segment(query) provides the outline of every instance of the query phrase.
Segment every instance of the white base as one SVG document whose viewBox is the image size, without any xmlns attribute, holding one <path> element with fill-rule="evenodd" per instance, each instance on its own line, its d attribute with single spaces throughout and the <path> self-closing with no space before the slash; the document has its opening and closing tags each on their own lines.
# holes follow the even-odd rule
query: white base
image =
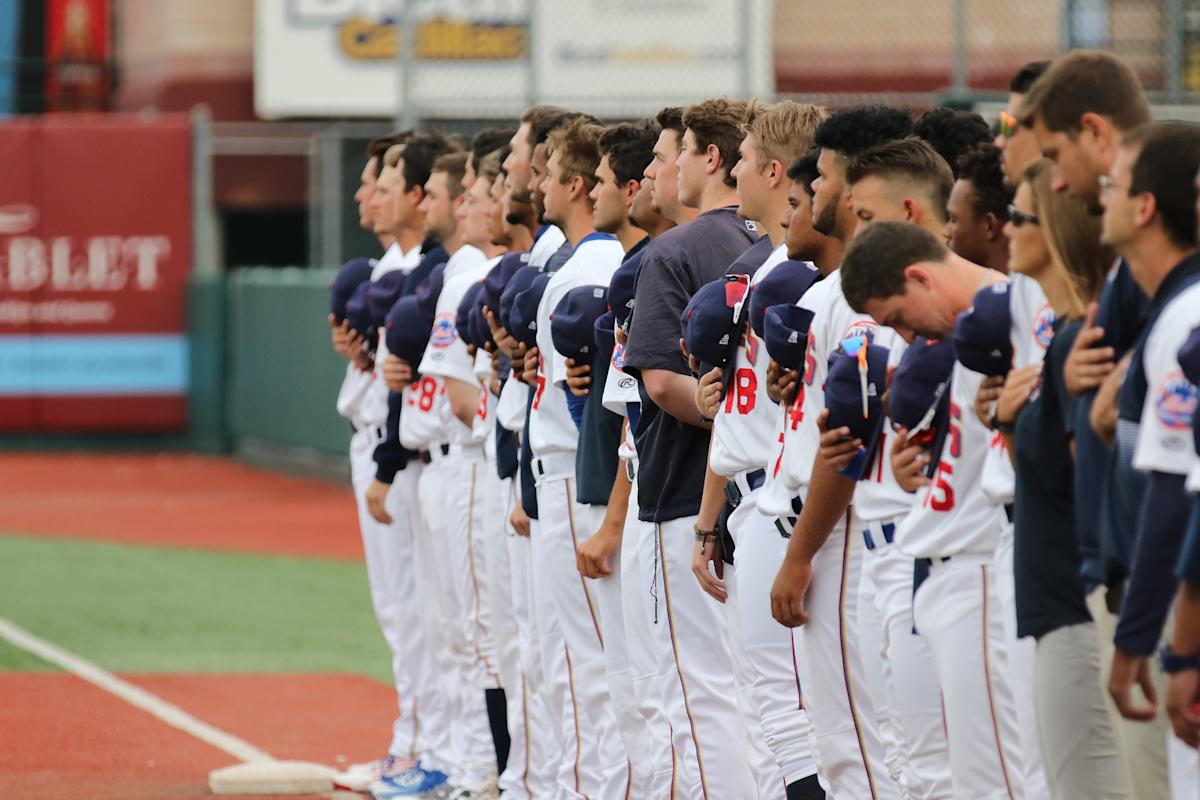
<svg viewBox="0 0 1200 800">
<path fill-rule="evenodd" d="M 334 769 L 323 765 L 296 761 L 274 761 L 238 764 L 212 771 L 209 776 L 209 788 L 216 795 L 301 795 L 333 792 Z"/>
</svg>

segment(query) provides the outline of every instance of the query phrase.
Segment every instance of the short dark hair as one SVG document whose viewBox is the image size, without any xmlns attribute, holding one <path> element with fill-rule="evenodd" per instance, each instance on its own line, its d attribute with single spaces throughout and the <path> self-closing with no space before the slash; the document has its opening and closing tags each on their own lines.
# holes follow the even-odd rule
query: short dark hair
<svg viewBox="0 0 1200 800">
<path fill-rule="evenodd" d="M 673 130 L 677 135 L 677 137 L 681 139 L 685 130 L 683 122 L 683 107 L 675 106 L 662 108 L 656 115 L 655 118 L 660 130 Z"/>
<path fill-rule="evenodd" d="M 695 140 L 697 152 L 704 152 L 710 146 L 716 146 L 721 156 L 725 183 L 731 188 L 736 187 L 736 180 L 730 173 L 740 159 L 739 147 L 744 137 L 743 126 L 751 106 L 746 102 L 722 97 L 710 99 L 687 107 L 683 112 L 683 123 L 685 130 L 691 131 Z"/>
<path fill-rule="evenodd" d="M 488 155 L 506 146 L 516 132 L 514 128 L 503 126 L 493 126 L 481 130 L 472 138 L 470 147 L 472 168 L 475 172 L 479 171 L 480 162 Z"/>
<path fill-rule="evenodd" d="M 820 148 L 814 148 L 798 158 L 787 170 L 787 177 L 794 182 L 799 182 L 811 199 L 815 193 L 811 185 L 819 175 L 817 164 L 820 152 Z"/>
<path fill-rule="evenodd" d="M 1132 170 L 1129 195 L 1148 193 L 1155 197 L 1157 213 L 1165 232 L 1174 245 L 1191 249 L 1196 244 L 1197 232 L 1195 176 L 1200 169 L 1200 126 L 1186 123 L 1170 122 L 1145 125 L 1132 131 L 1122 140 L 1125 145 L 1140 145 L 1140 152 Z"/>
<path fill-rule="evenodd" d="M 468 156 L 466 152 L 458 151 L 439 156 L 432 166 L 431 173 L 442 172 L 446 173 L 448 178 L 448 185 L 451 199 L 456 198 L 464 191 L 462 181 L 465 175 Z"/>
<path fill-rule="evenodd" d="M 1129 64 L 1109 52 L 1079 49 L 1054 60 L 1025 96 L 1020 115 L 1022 124 L 1030 127 L 1039 118 L 1050 132 L 1064 132 L 1073 137 L 1081 130 L 1081 116 L 1088 112 L 1109 118 L 1119 131 L 1129 131 L 1152 120 L 1149 105 L 1137 74 Z"/>
<path fill-rule="evenodd" d="M 903 139 L 885 142 L 855 156 L 847 165 L 846 184 L 854 184 L 866 177 L 876 175 L 886 178 L 896 176 L 923 187 L 935 205 L 935 210 L 944 218 L 946 214 L 946 207 L 954 179 L 949 166 L 927 141 L 916 137 L 908 137 Z"/>
<path fill-rule="evenodd" d="M 540 142 L 544 142 L 545 138 L 538 140 L 535 133 L 544 119 L 549 116 L 557 116 L 571 113 L 568 109 L 553 105 L 535 105 L 526 109 L 521 116 L 521 124 L 529 124 L 530 128 L 528 140 L 531 149 Z"/>
<path fill-rule="evenodd" d="M 912 119 L 908 113 L 898 109 L 880 105 L 870 105 L 847 108 L 834 113 L 817 127 L 814 144 L 820 148 L 832 150 L 846 157 L 851 157 L 878 144 L 908 136 L 912 129 Z"/>
<path fill-rule="evenodd" d="M 916 263 L 945 261 L 950 252 L 940 240 L 924 228 L 908 222 L 877 222 L 859 231 L 851 241 L 844 254 L 840 271 L 842 288 L 846 301 L 857 311 L 863 314 L 867 300 L 884 299 L 905 294 L 906 290 L 905 270 Z"/>
<path fill-rule="evenodd" d="M 983 117 L 976 112 L 946 108 L 935 108 L 922 115 L 915 123 L 912 131 L 913 135 L 925 140 L 943 157 L 957 178 L 956 166 L 959 158 L 972 147 L 977 144 L 993 141 L 992 130 Z"/>
<path fill-rule="evenodd" d="M 553 131 L 566 127 L 577 121 L 582 121 L 593 124 L 600 124 L 598 119 L 591 115 L 573 111 L 564 111 L 560 113 L 550 113 L 542 116 L 532 127 L 533 142 L 534 146 L 545 143 Z"/>
<path fill-rule="evenodd" d="M 1037 80 L 1050 67 L 1050 62 L 1045 60 L 1029 62 L 1022 66 L 1011 78 L 1008 87 L 1009 92 L 1022 95 L 1026 94 Z"/>
<path fill-rule="evenodd" d="M 461 146 L 453 139 L 437 131 L 431 131 L 412 136 L 406 143 L 401 157 L 406 190 L 424 186 L 433 170 L 435 162 L 442 156 L 450 153 L 461 152 Z"/>
<path fill-rule="evenodd" d="M 640 180 L 646 167 L 653 158 L 653 149 L 659 134 L 659 127 L 653 119 L 644 119 L 636 122 L 619 124 L 608 127 L 600 137 L 599 144 L 601 155 L 606 156 L 619 184 L 624 185 L 631 181 Z"/>
<path fill-rule="evenodd" d="M 1008 206 L 1012 201 L 1014 194 L 1014 188 L 1008 186 L 1002 164 L 1002 151 L 991 143 L 982 143 L 973 147 L 958 159 L 958 179 L 971 183 L 974 190 L 973 212 L 980 217 L 990 213 L 1000 220 L 1008 220 Z"/>
<path fill-rule="evenodd" d="M 377 159 L 374 168 L 375 178 L 379 177 L 384 167 L 384 157 L 386 153 L 392 146 L 405 143 L 413 136 L 413 130 L 402 130 L 392 132 L 373 139 L 368 143 L 366 150 L 369 159 Z"/>
</svg>

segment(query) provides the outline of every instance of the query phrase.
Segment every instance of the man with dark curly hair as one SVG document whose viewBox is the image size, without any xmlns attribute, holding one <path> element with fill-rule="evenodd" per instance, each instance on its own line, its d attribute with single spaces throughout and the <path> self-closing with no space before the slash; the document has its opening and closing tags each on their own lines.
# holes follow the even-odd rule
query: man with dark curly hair
<svg viewBox="0 0 1200 800">
<path fill-rule="evenodd" d="M 974 146 L 994 140 L 991 128 L 981 115 L 973 111 L 957 110 L 946 108 L 935 108 L 922 115 L 913 125 L 912 134 L 928 142 L 949 164 L 956 178 L 959 176 L 958 165 L 959 159 Z"/>
<path fill-rule="evenodd" d="M 1008 240 L 1003 228 L 1008 220 L 1008 206 L 1013 197 L 1013 188 L 1006 184 L 1002 161 L 1003 152 L 992 143 L 982 143 L 974 146 L 958 159 L 957 178 L 952 189 L 947 207 L 948 220 L 943 234 L 951 250 L 970 261 L 1003 272 L 1008 272 Z"/>
</svg>

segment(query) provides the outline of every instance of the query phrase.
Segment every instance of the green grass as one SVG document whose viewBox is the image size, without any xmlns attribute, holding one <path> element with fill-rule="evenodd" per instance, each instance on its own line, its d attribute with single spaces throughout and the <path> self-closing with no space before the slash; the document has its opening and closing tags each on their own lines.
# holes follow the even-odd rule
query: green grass
<svg viewBox="0 0 1200 800">
<path fill-rule="evenodd" d="M 29 631 L 110 670 L 120 672 L 358 672 L 390 684 L 390 655 L 372 613 L 364 565 L 311 559 L 249 555 L 0 534 L 0 615 Z M 0 669 L 46 669 L 50 666 L 0 641 Z"/>
</svg>

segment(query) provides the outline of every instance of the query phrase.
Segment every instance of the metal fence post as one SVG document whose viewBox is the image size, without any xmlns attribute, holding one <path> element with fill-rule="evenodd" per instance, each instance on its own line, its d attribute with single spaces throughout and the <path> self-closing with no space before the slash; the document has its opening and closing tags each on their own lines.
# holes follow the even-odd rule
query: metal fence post
<svg viewBox="0 0 1200 800">
<path fill-rule="evenodd" d="M 417 101 L 413 91 L 416 84 L 414 71 L 417 60 L 415 52 L 417 39 L 415 29 L 417 17 L 414 7 L 416 0 L 401 0 L 399 17 L 397 23 L 400 27 L 397 43 L 397 95 L 398 107 L 396 117 L 397 128 L 403 130 L 415 130 L 420 122 L 420 116 L 417 106 Z"/>
<path fill-rule="evenodd" d="M 965 97 L 969 90 L 969 54 L 970 48 L 968 23 L 967 0 L 954 0 L 953 11 L 953 40 L 952 91 L 953 96 L 960 98 Z"/>
<path fill-rule="evenodd" d="M 201 274 L 215 274 L 221 271 L 221 266 L 217 264 L 215 211 L 213 203 L 212 123 L 208 108 L 201 105 L 193 108 L 190 114 L 192 143 L 192 269 Z"/>
<path fill-rule="evenodd" d="M 1185 15 L 1184 0 L 1166 0 L 1166 11 L 1164 19 L 1164 53 L 1165 91 L 1170 102 L 1177 103 L 1181 101 L 1181 82 L 1184 60 Z"/>
</svg>

